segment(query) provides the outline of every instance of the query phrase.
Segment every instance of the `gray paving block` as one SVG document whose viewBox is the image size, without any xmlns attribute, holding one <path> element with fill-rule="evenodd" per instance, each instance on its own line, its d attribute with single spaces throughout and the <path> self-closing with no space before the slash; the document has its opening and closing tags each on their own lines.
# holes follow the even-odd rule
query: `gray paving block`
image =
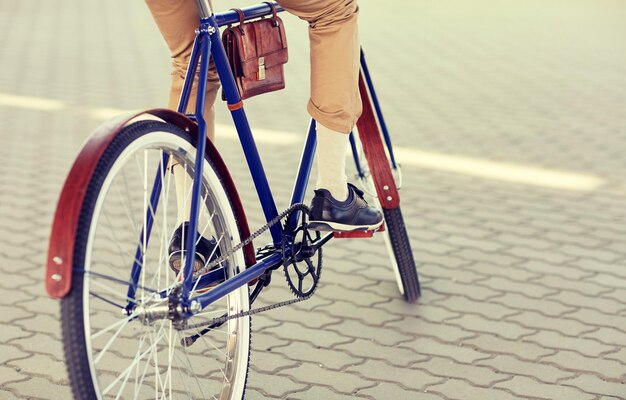
<svg viewBox="0 0 626 400">
<path fill-rule="evenodd" d="M 285 375 L 298 382 L 315 386 L 331 386 L 338 392 L 344 394 L 350 394 L 362 389 L 375 385 L 372 381 L 350 372 L 346 371 L 339 372 L 323 368 L 317 364 L 313 363 L 304 363 L 296 368 L 287 371 L 283 371 L 278 375 Z"/>
<path fill-rule="evenodd" d="M 424 391 L 417 391 L 407 390 L 396 385 L 393 385 L 386 382 L 382 382 L 377 386 L 359 391 L 359 393 L 370 396 L 375 399 L 380 399 L 391 398 L 397 400 L 411 400 L 415 399 L 426 400 L 439 400 L 444 398 L 432 393 L 428 393 Z"/>
<path fill-rule="evenodd" d="M 587 399 L 591 400 L 595 398 L 595 396 L 573 387 L 560 384 L 547 384 L 537 383 L 535 379 L 519 376 L 517 376 L 509 381 L 497 383 L 495 387 L 510 390 L 517 395 L 534 398 L 555 399 L 572 399 L 574 398 L 583 400 Z"/>
<path fill-rule="evenodd" d="M 418 369 L 415 367 L 404 368 L 392 367 L 380 361 L 371 360 L 361 364 L 347 368 L 347 371 L 355 372 L 362 376 L 370 382 L 390 382 L 398 384 L 404 388 L 418 391 L 422 391 L 431 385 L 441 382 L 443 379 L 432 374 L 425 370 Z"/>
<path fill-rule="evenodd" d="M 37 377 L 31 377 L 30 379 L 22 381 L 10 383 L 5 387 L 17 394 L 22 398 L 43 399 L 67 399 L 71 398 L 71 392 L 68 386 L 59 385 L 43 378 Z"/>
<path fill-rule="evenodd" d="M 288 358 L 295 361 L 316 363 L 321 367 L 327 369 L 342 370 L 347 366 L 362 363 L 364 359 L 356 355 L 332 349 L 324 348 L 320 346 L 314 346 L 307 343 L 298 342 L 294 342 L 286 346 L 273 350 L 277 353 L 279 353 Z"/>
<path fill-rule="evenodd" d="M 574 351 L 586 356 L 599 356 L 604 353 L 612 351 L 619 347 L 615 345 L 606 345 L 594 339 L 590 339 L 567 337 L 555 332 L 545 331 L 542 331 L 525 337 L 522 341 L 533 342 L 545 347 L 560 350 L 569 350 Z"/>
<path fill-rule="evenodd" d="M 521 359 L 533 361 L 544 356 L 555 354 L 558 350 L 547 348 L 538 344 L 515 340 L 511 340 L 490 334 L 482 334 L 475 337 L 464 341 L 464 345 L 475 349 L 484 353 L 513 355 Z"/>
<path fill-rule="evenodd" d="M 476 364 L 491 367 L 498 371 L 516 376 L 526 376 L 531 377 L 542 382 L 554 384 L 565 378 L 576 375 L 571 371 L 560 369 L 552 365 L 545 365 L 546 357 L 540 361 L 529 362 L 521 360 L 515 357 L 507 355 L 499 355 L 491 359 L 481 360 Z"/>
<path fill-rule="evenodd" d="M 409 342 L 401 343 L 398 347 L 405 347 L 413 350 L 422 355 L 432 355 L 446 357 L 462 363 L 471 363 L 481 359 L 487 358 L 490 356 L 485 352 L 481 352 L 474 350 L 471 348 L 454 343 L 443 343 L 430 338 L 417 338 Z"/>
<path fill-rule="evenodd" d="M 477 387 L 465 381 L 457 379 L 449 379 L 440 384 L 431 386 L 427 389 L 429 393 L 444 394 L 447 399 L 463 400 L 465 399 L 504 400 L 509 400 L 518 399 L 517 396 L 507 391 L 488 388 Z"/>
<path fill-rule="evenodd" d="M 407 348 L 395 346 L 385 346 L 377 343 L 370 339 L 355 339 L 353 342 L 337 345 L 335 349 L 344 351 L 353 355 L 355 359 L 359 359 L 363 358 L 380 360 L 394 366 L 406 367 L 413 363 L 427 360 L 431 356 L 420 354 L 413 350 Z"/>
</svg>

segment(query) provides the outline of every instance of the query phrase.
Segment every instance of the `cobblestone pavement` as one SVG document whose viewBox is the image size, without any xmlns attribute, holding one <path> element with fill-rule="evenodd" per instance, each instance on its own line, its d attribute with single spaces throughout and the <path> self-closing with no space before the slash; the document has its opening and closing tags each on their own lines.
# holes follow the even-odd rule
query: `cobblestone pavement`
<svg viewBox="0 0 626 400">
<path fill-rule="evenodd" d="M 626 399 L 626 188 L 626 30 L 623 23 L 626 5 L 612 0 L 527 1 L 406 1 L 383 2 L 360 0 L 362 38 L 388 122 L 404 164 L 403 209 L 423 285 L 423 296 L 415 306 L 401 300 L 380 239 L 336 241 L 328 246 L 322 287 L 311 301 L 255 317 L 248 398 L 327 399 Z M 108 0 L 0 0 L 0 155 L 5 172 L 0 175 L 0 335 L 0 399 L 66 399 L 70 397 L 60 341 L 58 302 L 46 297 L 43 284 L 44 262 L 55 201 L 72 160 L 90 131 L 117 110 L 140 109 L 164 104 L 169 77 L 167 53 L 142 1 Z M 307 119 L 304 109 L 308 87 L 306 25 L 285 15 L 291 43 L 287 90 L 246 102 L 253 126 L 268 130 L 259 144 L 282 209 L 288 196 Z M 253 214 L 255 197 L 236 142 L 224 134 L 217 141 Z M 280 300 L 286 291 L 270 288 L 267 301 Z M 222 109 L 218 119 L 224 125 L 229 119 Z M 215 5 L 224 9 L 234 5 L 218 0 Z M 262 223 L 256 215 L 250 225 Z"/>
</svg>

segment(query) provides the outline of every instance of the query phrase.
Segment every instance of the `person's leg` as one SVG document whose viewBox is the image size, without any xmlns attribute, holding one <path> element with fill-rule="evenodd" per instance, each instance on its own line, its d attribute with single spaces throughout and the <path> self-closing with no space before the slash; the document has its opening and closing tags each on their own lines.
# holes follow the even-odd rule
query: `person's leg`
<svg viewBox="0 0 626 400">
<path fill-rule="evenodd" d="M 170 51 L 173 62 L 173 69 L 171 75 L 171 84 L 168 107 L 173 110 L 177 109 L 195 37 L 195 30 L 199 25 L 199 18 L 194 1 L 186 0 L 145 0 L 162 35 Z M 212 61 L 207 84 L 206 100 L 204 112 L 204 117 L 207 123 L 207 136 L 214 141 L 214 104 L 220 84 L 218 76 Z M 196 94 L 198 80 L 196 76 L 186 112 L 195 112 Z"/>
<path fill-rule="evenodd" d="M 382 213 L 368 206 L 362 198 L 362 193 L 352 186 L 348 186 L 345 170 L 345 159 L 349 144 L 349 134 L 361 113 L 362 107 L 358 86 L 360 44 L 358 34 L 358 6 L 356 0 L 277 0 L 281 6 L 309 23 L 311 74 L 311 95 L 307 108 L 311 116 L 317 121 L 317 143 L 318 173 L 316 194 L 313 200 L 311 215 L 311 228 L 322 230 L 374 229 L 382 224 Z"/>
</svg>

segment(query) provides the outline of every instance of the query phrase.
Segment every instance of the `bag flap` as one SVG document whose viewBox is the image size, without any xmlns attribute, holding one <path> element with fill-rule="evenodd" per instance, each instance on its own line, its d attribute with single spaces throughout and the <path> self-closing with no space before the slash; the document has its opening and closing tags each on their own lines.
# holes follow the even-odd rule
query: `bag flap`
<svg viewBox="0 0 626 400">
<path fill-rule="evenodd" d="M 269 18 L 247 23 L 239 27 L 230 28 L 235 36 L 237 41 L 237 49 L 243 75 L 249 77 L 257 73 L 259 68 L 259 58 L 263 56 L 263 64 L 265 69 L 284 64 L 288 61 L 288 52 L 286 38 L 282 20 L 276 16 L 277 27 L 274 20 Z M 244 31 L 241 35 L 241 27 Z"/>
</svg>

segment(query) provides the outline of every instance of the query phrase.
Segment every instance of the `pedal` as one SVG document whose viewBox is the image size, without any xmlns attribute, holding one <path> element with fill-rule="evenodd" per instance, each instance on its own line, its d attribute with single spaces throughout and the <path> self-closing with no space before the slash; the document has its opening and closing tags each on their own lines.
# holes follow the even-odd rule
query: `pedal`
<svg viewBox="0 0 626 400">
<path fill-rule="evenodd" d="M 333 238 L 369 238 L 373 237 L 374 233 L 379 232 L 385 231 L 385 226 L 384 222 L 378 229 L 374 230 L 363 231 L 341 232 L 333 232 Z"/>
</svg>

